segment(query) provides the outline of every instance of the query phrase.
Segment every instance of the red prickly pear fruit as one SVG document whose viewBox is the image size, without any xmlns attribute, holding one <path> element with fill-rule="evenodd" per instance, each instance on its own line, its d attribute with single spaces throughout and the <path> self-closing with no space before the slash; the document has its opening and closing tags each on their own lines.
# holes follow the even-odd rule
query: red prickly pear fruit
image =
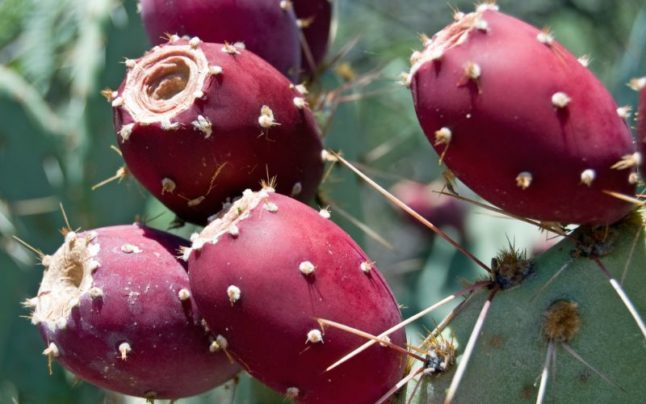
<svg viewBox="0 0 646 404">
<path fill-rule="evenodd" d="M 646 155 L 646 76 L 631 81 L 631 85 L 640 93 L 640 103 L 639 105 L 637 126 L 638 130 L 638 137 L 642 156 Z M 642 161 L 641 169 L 642 177 L 646 180 L 646 165 Z"/>
<path fill-rule="evenodd" d="M 183 255 L 189 261 L 189 276 L 196 301 L 213 332 L 222 336 L 228 345 L 228 352 L 253 376 L 277 391 L 302 403 L 373 403 L 398 381 L 404 370 L 405 358 L 394 350 L 377 345 L 328 372 L 326 368 L 365 341 L 356 335 L 332 328 L 322 329 L 316 319 L 321 318 L 338 322 L 377 335 L 398 323 L 401 319 L 399 309 L 391 290 L 375 266 L 361 249 L 343 230 L 311 208 L 295 200 L 266 188 L 258 192 L 245 191 L 241 199 L 235 202 L 228 212 L 208 225 L 199 235 L 194 234 L 192 248 Z M 392 343 L 405 346 L 405 334 L 401 330 L 390 336 Z"/>
<path fill-rule="evenodd" d="M 289 3 L 278 0 L 140 0 L 140 7 L 143 23 L 152 43 L 156 45 L 164 43 L 168 34 L 196 36 L 207 42 L 228 43 L 242 42 L 245 47 L 264 59 L 287 77 L 296 78 L 301 64 L 301 54 L 298 27 L 296 17 Z"/>
<path fill-rule="evenodd" d="M 130 172 L 156 197 L 183 220 L 200 224 L 206 223 L 209 217 L 220 210 L 229 197 L 240 194 L 244 189 L 260 187 L 260 181 L 277 177 L 277 191 L 305 201 L 313 198 L 323 173 L 322 145 L 314 117 L 304 98 L 302 86 L 295 86 L 268 64 L 251 52 L 228 45 L 205 43 L 196 38 L 188 40 L 179 39 L 154 48 L 140 59 L 125 62 L 129 70 L 118 91 L 111 95 L 118 143 Z"/>
<path fill-rule="evenodd" d="M 189 290 L 189 281 L 185 266 L 175 255 L 180 248 L 187 245 L 186 241 L 173 235 L 139 225 L 127 225 L 101 228 L 83 233 L 67 232 L 64 243 L 54 255 L 42 258 L 45 271 L 37 296 L 27 302 L 33 307 L 32 322 L 38 326 L 47 346 L 44 353 L 81 378 L 99 386 L 125 394 L 143 397 L 173 399 L 198 394 L 226 381 L 238 373 L 239 367 L 231 363 L 224 353 L 210 351 L 211 340 Z"/>
<path fill-rule="evenodd" d="M 328 49 L 331 34 L 332 18 L 332 4 L 331 0 L 293 0 L 293 4 L 294 10 L 298 19 L 298 24 L 302 31 L 307 47 L 303 46 L 303 50 L 301 60 L 301 69 L 309 75 L 313 75 L 322 62 Z"/>
<path fill-rule="evenodd" d="M 465 236 L 466 207 L 464 203 L 451 196 L 439 194 L 445 187 L 443 182 L 433 182 L 429 184 L 423 184 L 412 181 L 402 180 L 393 186 L 392 191 L 395 196 L 430 222 L 439 227 L 451 227 L 455 229 L 463 240 Z M 415 224 L 419 225 L 430 234 L 433 234 L 417 220 L 411 218 Z"/>
<path fill-rule="evenodd" d="M 615 222 L 631 209 L 631 204 L 607 195 L 604 191 L 632 194 L 634 190 L 634 171 L 639 161 L 627 122 L 621 117 L 611 96 L 594 75 L 547 31 L 542 31 L 510 16 L 498 12 L 496 5 L 485 3 L 472 13 L 457 16 L 458 20 L 427 40 L 423 52 L 415 52 L 411 58 L 413 66 L 408 77 L 418 118 L 427 137 L 448 167 L 468 186 L 485 199 L 512 214 L 550 222 L 604 224 Z"/>
</svg>

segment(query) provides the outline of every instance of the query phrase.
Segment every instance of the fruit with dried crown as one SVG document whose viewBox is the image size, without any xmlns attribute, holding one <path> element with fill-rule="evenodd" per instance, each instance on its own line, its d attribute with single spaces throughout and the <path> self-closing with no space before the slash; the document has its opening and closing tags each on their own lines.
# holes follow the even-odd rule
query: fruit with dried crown
<svg viewBox="0 0 646 404">
<path fill-rule="evenodd" d="M 265 189 L 258 192 L 246 191 L 228 212 L 208 225 L 200 234 L 193 237 L 192 248 L 185 253 L 189 263 L 189 275 L 196 302 L 213 332 L 225 342 L 227 350 L 250 374 L 277 391 L 299 402 L 312 403 L 373 403 L 398 381 L 404 370 L 405 356 L 389 348 L 377 345 L 327 373 L 326 368 L 365 341 L 355 335 L 332 328 L 321 328 L 316 319 L 321 318 L 342 323 L 376 335 L 400 322 L 400 312 L 392 292 L 375 265 L 349 236 L 323 215 L 298 201 Z M 401 331 L 390 336 L 392 343 L 404 347 L 406 335 Z"/>
<path fill-rule="evenodd" d="M 307 46 L 302 45 L 301 69 L 309 75 L 313 75 L 322 63 L 328 49 L 331 35 L 333 5 L 331 0 L 293 0 L 293 4 L 294 10 L 298 19 L 298 24 L 302 31 L 304 40 Z"/>
<path fill-rule="evenodd" d="M 138 225 L 126 225 L 101 228 L 81 233 L 67 232 L 64 243 L 54 255 L 42 258 L 45 271 L 37 296 L 27 302 L 33 308 L 32 321 L 39 328 L 47 346 L 44 353 L 83 380 L 120 393 L 142 397 L 172 399 L 194 395 L 210 389 L 234 376 L 240 369 L 221 352 L 211 352 L 211 340 L 189 290 L 189 281 L 185 266 L 176 256 L 177 251 L 188 242 L 167 233 Z"/>
<path fill-rule="evenodd" d="M 319 132 L 300 86 L 294 86 L 275 69 L 251 52 L 232 45 L 205 43 L 196 38 L 188 40 L 173 38 L 168 44 L 155 47 L 139 60 L 127 60 L 128 74 L 118 90 L 111 95 L 118 143 L 130 172 L 155 196 L 182 219 L 193 223 L 204 224 L 210 216 L 219 211 L 228 198 L 240 194 L 244 189 L 259 187 L 261 181 L 277 177 L 277 191 L 307 202 L 314 196 L 323 172 L 322 147 Z"/>
<path fill-rule="evenodd" d="M 459 179 L 485 199 L 512 214 L 550 222 L 604 224 L 615 222 L 632 209 L 630 204 L 608 195 L 604 191 L 632 194 L 634 190 L 634 172 L 640 160 L 633 143 L 629 128 L 608 91 L 581 62 L 555 40 L 550 31 L 541 31 L 517 19 L 499 12 L 496 6 L 486 2 L 473 13 L 456 15 L 457 21 L 425 41 L 425 50 L 414 53 L 411 59 L 413 66 L 408 76 L 418 117 L 425 134 L 443 160 Z"/>
<path fill-rule="evenodd" d="M 228 43 L 241 42 L 249 49 L 267 61 L 287 77 L 296 78 L 301 62 L 301 54 L 298 27 L 296 17 L 289 2 L 276 0 L 140 0 L 140 7 L 143 23 L 152 43 L 156 45 L 164 43 L 168 34 L 196 36 L 207 42 Z"/>
</svg>

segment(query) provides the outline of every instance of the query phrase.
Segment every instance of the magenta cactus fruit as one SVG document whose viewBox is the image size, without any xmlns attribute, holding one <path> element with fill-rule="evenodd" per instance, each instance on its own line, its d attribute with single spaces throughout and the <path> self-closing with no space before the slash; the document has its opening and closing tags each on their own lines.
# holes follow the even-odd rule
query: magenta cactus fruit
<svg viewBox="0 0 646 404">
<path fill-rule="evenodd" d="M 207 42 L 228 43 L 241 42 L 250 50 L 264 59 L 287 77 L 296 78 L 301 62 L 301 53 L 297 20 L 289 1 L 273 0 L 140 0 L 140 7 L 143 23 L 152 43 L 156 45 L 164 43 L 168 34 L 195 36 Z"/>
<path fill-rule="evenodd" d="M 245 188 L 258 188 L 261 181 L 276 177 L 278 191 L 306 201 L 314 196 L 323 172 L 322 147 L 318 129 L 303 94 L 303 86 L 294 86 L 267 63 L 252 53 L 232 45 L 203 43 L 197 38 L 186 40 L 173 38 L 168 44 L 156 47 L 140 59 L 125 62 L 129 70 L 119 90 L 111 95 L 118 143 L 130 171 L 149 191 L 184 220 L 202 224 L 213 214 L 219 211 L 227 198 L 241 193 Z"/>
<path fill-rule="evenodd" d="M 633 179 L 640 157 L 635 151 L 629 128 L 609 93 L 587 68 L 585 60 L 579 60 L 557 42 L 549 31 L 542 31 L 510 16 L 498 12 L 495 5 L 484 3 L 473 13 L 456 15 L 457 21 L 425 41 L 425 49 L 411 56 L 413 66 L 407 78 L 411 88 L 417 114 L 425 134 L 445 163 L 462 181 L 485 199 L 512 214 L 550 222 L 604 224 L 616 221 L 630 210 L 631 204 L 608 195 L 604 191 L 632 194 L 635 188 Z"/>
<path fill-rule="evenodd" d="M 329 220 L 326 211 L 322 214 L 291 198 L 264 189 L 258 192 L 246 191 L 228 212 L 208 225 L 201 234 L 193 236 L 192 248 L 184 253 L 188 259 L 191 285 L 197 303 L 212 331 L 226 341 L 227 350 L 250 374 L 274 389 L 299 402 L 314 403 L 373 403 L 400 379 L 404 370 L 405 356 L 391 349 L 377 345 L 327 373 L 326 368 L 365 341 L 361 337 L 333 328 L 321 328 L 316 319 L 321 318 L 341 323 L 377 335 L 401 321 L 399 308 L 391 291 L 374 264 L 348 235 Z M 403 346 L 406 336 L 400 331 L 390 336 L 392 343 Z"/>
<path fill-rule="evenodd" d="M 424 184 L 406 180 L 401 180 L 393 186 L 392 191 L 395 196 L 430 222 L 439 227 L 452 227 L 457 231 L 461 239 L 465 240 L 466 234 L 466 207 L 464 203 L 453 197 L 439 193 L 445 188 L 443 183 L 438 181 L 428 184 Z M 430 235 L 434 234 L 419 222 L 408 215 L 405 215 L 425 230 Z"/>
<path fill-rule="evenodd" d="M 633 80 L 631 84 L 640 94 L 640 100 L 637 121 L 638 139 L 642 156 L 646 155 L 646 76 Z M 646 165 L 642 161 L 641 169 L 642 177 L 646 180 Z"/>
<path fill-rule="evenodd" d="M 322 62 L 327 52 L 330 40 L 332 21 L 332 12 L 333 6 L 331 0 L 293 0 L 293 4 L 294 10 L 298 19 L 298 24 L 302 31 L 304 40 L 307 46 L 303 46 L 301 61 L 302 70 L 310 75 L 314 74 Z"/>
<path fill-rule="evenodd" d="M 172 235 L 139 225 L 127 225 L 102 228 L 82 233 L 68 232 L 64 243 L 54 255 L 43 257 L 44 275 L 37 297 L 28 300 L 33 309 L 32 322 L 38 326 L 47 346 L 44 353 L 81 378 L 99 386 L 125 394 L 150 398 L 179 398 L 203 392 L 233 377 L 239 368 L 220 352 L 211 352 L 211 340 L 189 290 L 189 281 L 185 266 L 175 257 L 179 248 L 186 245 L 186 241 Z"/>
</svg>

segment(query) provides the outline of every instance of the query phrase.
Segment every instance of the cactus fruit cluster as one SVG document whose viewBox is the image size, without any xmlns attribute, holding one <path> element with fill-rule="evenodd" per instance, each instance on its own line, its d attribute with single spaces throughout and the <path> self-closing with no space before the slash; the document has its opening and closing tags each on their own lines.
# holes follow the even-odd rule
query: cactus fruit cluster
<svg viewBox="0 0 646 404">
<path fill-rule="evenodd" d="M 104 92 L 111 103 L 116 140 L 130 174 L 183 222 L 204 226 L 188 240 L 138 223 L 77 232 L 67 229 L 63 243 L 53 255 L 40 256 L 45 269 L 38 294 L 25 302 L 44 341 L 44 353 L 81 379 L 112 391 L 150 399 L 179 399 L 212 389 L 244 371 L 286 399 L 302 403 L 449 403 L 545 401 L 550 394 L 560 402 L 638 402 L 646 393 L 642 379 L 646 369 L 642 351 L 646 329 L 640 314 L 646 307 L 643 264 L 646 259 L 643 207 L 641 155 L 646 151 L 646 77 L 630 83 L 641 95 L 636 144 L 627 114 L 581 60 L 556 41 L 553 34 L 500 12 L 492 1 L 480 5 L 471 13 L 456 12 L 455 21 L 431 37 L 422 36 L 424 49 L 411 55 L 412 69 L 404 75 L 423 132 L 454 176 L 495 207 L 489 208 L 556 233 L 562 241 L 533 258 L 509 245 L 486 265 L 439 228 L 453 226 L 463 242 L 466 238 L 465 197 L 456 194 L 452 184 L 399 182 L 390 193 L 370 179 L 372 185 L 432 229 L 488 273 L 480 279 L 403 322 L 396 298 L 376 264 L 345 231 L 332 222 L 327 208 L 317 210 L 305 204 L 327 200 L 319 190 L 326 162 L 340 163 L 367 178 L 340 154 L 324 149 L 313 100 L 295 78 L 317 79 L 330 41 L 333 8 L 330 0 L 191 0 L 181 1 L 141 0 L 139 11 L 154 47 L 139 59 L 126 59 L 126 77 L 118 89 Z M 418 345 L 410 344 L 403 327 L 451 300 L 458 304 Z M 581 225 L 570 232 L 567 224 Z"/>
<path fill-rule="evenodd" d="M 351 238 L 330 221 L 326 210 L 319 212 L 299 202 L 313 200 L 323 173 L 324 156 L 320 133 L 308 104 L 304 86 L 292 84 L 286 76 L 299 71 L 301 51 L 308 54 L 309 73 L 313 73 L 326 51 L 331 21 L 331 4 L 300 6 L 305 16 L 298 24 L 290 2 L 200 1 L 170 2 L 141 1 L 141 12 L 147 29 L 156 45 L 139 59 L 126 61 L 127 74 L 118 90 L 104 92 L 112 106 L 117 143 L 130 173 L 183 221 L 207 226 L 188 243 L 182 239 L 141 225 L 106 227 L 80 233 L 69 231 L 56 254 L 42 258 L 46 269 L 38 295 L 28 301 L 47 347 L 44 353 L 80 378 L 113 391 L 153 399 L 175 399 L 201 393 L 230 379 L 242 368 L 289 398 L 304 402 L 369 402 L 378 399 L 399 379 L 405 365 L 404 357 L 387 346 L 405 346 L 406 337 L 401 330 L 351 363 L 327 374 L 325 368 L 362 339 L 338 330 L 326 330 L 317 319 L 331 319 L 375 334 L 402 321 L 396 299 L 375 265 Z M 258 334 L 258 327 L 273 341 L 271 350 Z M 263 181 L 277 188 L 266 188 L 254 193 Z M 378 376 L 362 370 L 367 367 L 378 369 Z M 276 289 L 287 292 L 275 297 Z"/>
</svg>

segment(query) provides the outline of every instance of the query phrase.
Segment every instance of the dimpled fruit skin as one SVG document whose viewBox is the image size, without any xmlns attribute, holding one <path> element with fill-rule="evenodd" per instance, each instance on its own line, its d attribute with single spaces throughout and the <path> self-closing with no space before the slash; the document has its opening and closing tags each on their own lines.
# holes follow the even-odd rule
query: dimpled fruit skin
<svg viewBox="0 0 646 404">
<path fill-rule="evenodd" d="M 376 335 L 398 323 L 401 317 L 398 306 L 387 284 L 375 266 L 368 275 L 360 270 L 360 264 L 370 260 L 356 243 L 336 225 L 310 208 L 290 198 L 272 193 L 267 201 L 275 204 L 279 210 L 271 213 L 261 204 L 252 211 L 250 216 L 237 224 L 239 236 L 235 238 L 225 234 L 216 244 L 205 244 L 201 251 L 194 251 L 189 259 L 189 272 L 195 299 L 215 333 L 221 334 L 227 339 L 230 353 L 256 378 L 284 395 L 291 386 L 298 389 L 297 401 L 309 403 L 373 403 L 400 379 L 404 370 L 405 359 L 400 353 L 377 345 L 329 372 L 324 369 L 366 340 L 335 328 L 325 328 L 322 343 L 307 342 L 308 331 L 320 329 L 315 318 L 323 318 L 345 324 Z M 240 289 L 240 299 L 232 304 L 227 295 L 227 287 L 234 285 Z M 314 273 L 305 276 L 298 268 L 305 261 L 310 261 L 315 267 Z M 405 335 L 400 331 L 391 335 L 393 343 L 404 347 Z"/>
<path fill-rule="evenodd" d="M 301 27 L 306 42 L 312 57 L 311 62 L 304 51 L 301 58 L 301 69 L 311 75 L 319 66 L 323 60 L 328 49 L 330 40 L 332 19 L 332 11 L 333 7 L 330 0 L 294 0 L 293 3 L 295 12 L 299 20 L 307 22 L 306 26 Z"/>
<path fill-rule="evenodd" d="M 153 394 L 158 398 L 178 398 L 194 395 L 210 389 L 234 376 L 239 370 L 238 366 L 230 363 L 225 354 L 209 352 L 209 336 L 200 323 L 201 317 L 192 299 L 182 303 L 178 296 L 179 290 L 189 286 L 188 276 L 184 265 L 176 258 L 177 250 L 188 242 L 173 235 L 139 225 L 127 225 L 101 228 L 94 230 L 100 249 L 96 258 L 101 265 L 93 274 L 93 286 L 102 289 L 102 297 L 93 299 L 86 293 L 81 296 L 79 306 L 73 309 L 65 328 L 53 331 L 42 322 L 39 329 L 47 344 L 54 342 L 60 351 L 57 360 L 80 378 L 102 387 L 125 394 L 143 397 Z M 125 360 L 121 359 L 118 347 L 126 341 L 132 349 Z M 121 249 L 127 244 L 140 248 L 141 252 L 128 254 Z"/>
<path fill-rule="evenodd" d="M 221 66 L 222 73 L 208 77 L 203 88 L 204 98 L 195 100 L 189 108 L 171 119 L 180 126 L 173 130 L 164 130 L 159 123 L 137 124 L 123 106 L 114 108 L 114 122 L 119 146 L 130 172 L 156 197 L 182 219 L 194 223 L 205 224 L 210 216 L 218 212 L 227 199 L 241 193 L 246 188 L 257 189 L 262 181 L 276 176 L 278 193 L 291 194 L 295 185 L 300 184 L 300 192 L 295 197 L 306 202 L 313 198 L 323 173 L 322 144 L 314 118 L 308 107 L 296 108 L 294 99 L 301 96 L 282 75 L 253 53 L 242 50 L 239 55 L 222 52 L 223 44 L 200 43 L 199 48 L 205 53 L 210 65 Z M 267 129 L 261 127 L 258 121 L 263 105 L 270 107 L 278 124 Z M 191 124 L 201 115 L 212 123 L 212 132 L 208 137 Z M 125 142 L 119 134 L 123 126 L 135 123 L 131 134 Z M 168 178 L 174 182 L 174 189 L 170 192 L 164 190 L 163 181 Z M 161 47 L 186 45 L 186 41 L 181 40 Z M 126 83 L 125 79 L 118 91 L 122 95 Z"/>
<path fill-rule="evenodd" d="M 243 42 L 248 49 L 259 55 L 287 77 L 295 77 L 301 63 L 301 56 L 299 36 L 296 18 L 293 11 L 281 9 L 280 0 L 141 0 L 141 15 L 146 30 L 152 43 L 156 45 L 164 43 L 166 34 L 196 36 L 207 42 L 230 43 Z"/>
<path fill-rule="evenodd" d="M 630 171 L 609 168 L 624 156 L 635 152 L 628 125 L 618 116 L 613 98 L 599 81 L 571 54 L 555 41 L 550 45 L 538 41 L 539 30 L 519 20 L 495 11 L 484 11 L 480 17 L 489 25 L 487 30 L 473 29 L 465 42 L 447 49 L 439 60 L 424 63 L 411 77 L 411 85 L 416 111 L 423 130 L 439 154 L 444 153 L 444 162 L 463 182 L 488 201 L 515 215 L 556 222 L 605 224 L 616 221 L 631 209 L 629 204 L 604 194 L 603 189 L 631 195 L 635 188 L 628 181 Z M 452 137 L 449 145 L 435 144 L 435 132 L 444 127 L 451 129 Z M 552 95 L 563 91 L 572 100 L 565 108 L 559 109 L 552 104 Z M 533 181 L 526 190 L 517 186 L 515 179 L 522 172 L 532 173 Z M 474 80 L 466 77 L 465 68 L 470 62 L 480 66 L 480 77 Z M 581 182 L 581 173 L 588 169 L 595 170 L 596 176 L 590 187 Z"/>
</svg>

